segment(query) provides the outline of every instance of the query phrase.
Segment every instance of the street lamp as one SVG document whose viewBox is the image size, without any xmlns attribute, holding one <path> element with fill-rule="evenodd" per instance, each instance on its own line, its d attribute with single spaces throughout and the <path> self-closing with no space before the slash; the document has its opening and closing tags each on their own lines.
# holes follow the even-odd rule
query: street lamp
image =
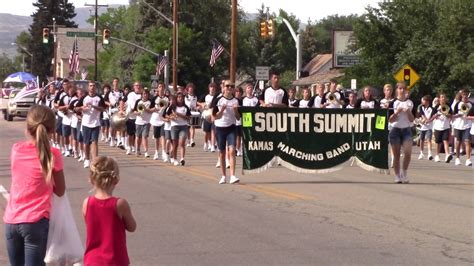
<svg viewBox="0 0 474 266">
<path fill-rule="evenodd" d="M 16 46 L 20 48 L 23 51 L 30 56 L 31 61 L 30 62 L 30 67 L 32 70 L 33 60 L 33 54 L 29 52 L 26 48 L 14 42 L 10 44 L 13 46 Z M 25 69 L 25 57 L 23 53 L 22 55 L 22 70 L 24 73 Z"/>
</svg>

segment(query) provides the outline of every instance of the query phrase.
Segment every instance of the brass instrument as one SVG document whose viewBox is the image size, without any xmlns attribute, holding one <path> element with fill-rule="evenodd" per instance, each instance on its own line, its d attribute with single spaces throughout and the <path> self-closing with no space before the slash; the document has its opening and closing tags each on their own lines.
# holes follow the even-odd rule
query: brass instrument
<svg viewBox="0 0 474 266">
<path fill-rule="evenodd" d="M 139 115 L 143 115 L 144 111 L 145 111 L 146 107 L 143 103 L 139 103 L 137 107 L 137 111 L 139 112 Z"/>
<path fill-rule="evenodd" d="M 465 117 L 468 114 L 471 108 L 471 107 L 469 103 L 461 102 L 460 105 L 459 109 L 460 113 L 464 115 Z"/>
<path fill-rule="evenodd" d="M 158 104 L 157 102 L 159 108 L 155 108 L 159 111 L 157 112 L 161 112 L 164 111 L 166 107 L 167 107 L 169 103 L 168 98 L 164 97 L 165 98 L 161 98 L 158 102 Z"/>
<path fill-rule="evenodd" d="M 126 122 L 128 119 L 128 117 L 122 112 L 117 112 L 112 115 L 110 120 L 111 128 L 117 131 L 124 131 L 126 128 Z"/>
<path fill-rule="evenodd" d="M 331 104 L 337 104 L 338 102 L 337 103 L 337 98 L 335 94 L 333 93 L 329 93 L 327 99 Z"/>
<path fill-rule="evenodd" d="M 439 112 L 444 115 L 446 116 L 450 113 L 449 112 L 450 109 L 448 105 L 445 104 L 440 107 L 440 111 Z"/>
</svg>

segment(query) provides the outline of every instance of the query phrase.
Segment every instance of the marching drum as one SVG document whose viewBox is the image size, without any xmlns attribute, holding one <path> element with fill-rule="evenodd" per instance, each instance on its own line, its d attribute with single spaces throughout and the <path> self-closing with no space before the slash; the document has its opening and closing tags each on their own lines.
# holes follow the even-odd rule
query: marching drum
<svg viewBox="0 0 474 266">
<path fill-rule="evenodd" d="M 201 124 L 201 116 L 200 112 L 196 111 L 191 111 L 191 116 L 189 125 L 192 126 L 200 126 Z"/>
</svg>

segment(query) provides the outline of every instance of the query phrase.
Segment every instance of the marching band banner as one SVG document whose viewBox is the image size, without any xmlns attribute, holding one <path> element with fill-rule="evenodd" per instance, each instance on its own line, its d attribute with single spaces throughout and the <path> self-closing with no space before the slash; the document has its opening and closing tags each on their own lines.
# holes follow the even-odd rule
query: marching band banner
<svg viewBox="0 0 474 266">
<path fill-rule="evenodd" d="M 388 174 L 388 127 L 387 109 L 365 109 L 361 110 L 347 109 L 274 108 L 239 107 L 242 117 L 243 139 L 244 154 L 243 159 L 243 173 L 257 173 L 263 171 L 276 162 L 294 171 L 305 173 L 323 173 L 338 170 L 345 161 L 351 160 L 364 169 Z"/>
</svg>

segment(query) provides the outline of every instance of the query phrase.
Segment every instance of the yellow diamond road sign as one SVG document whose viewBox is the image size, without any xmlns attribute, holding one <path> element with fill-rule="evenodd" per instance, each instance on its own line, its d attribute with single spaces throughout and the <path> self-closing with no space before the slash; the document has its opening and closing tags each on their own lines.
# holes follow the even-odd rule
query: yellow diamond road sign
<svg viewBox="0 0 474 266">
<path fill-rule="evenodd" d="M 414 85 L 420 78 L 420 77 L 416 72 L 416 71 L 411 68 L 408 64 L 405 64 L 394 76 L 397 81 L 403 81 L 407 84 L 407 89 L 410 90 Z"/>
</svg>

